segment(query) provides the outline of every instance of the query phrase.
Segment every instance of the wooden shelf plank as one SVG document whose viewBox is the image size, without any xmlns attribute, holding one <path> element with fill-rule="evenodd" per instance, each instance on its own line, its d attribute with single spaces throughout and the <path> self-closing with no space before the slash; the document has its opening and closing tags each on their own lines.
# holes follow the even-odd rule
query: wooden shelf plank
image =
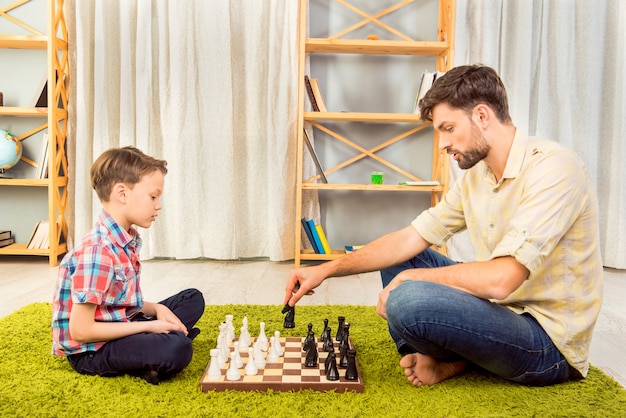
<svg viewBox="0 0 626 418">
<path fill-rule="evenodd" d="M 0 106 L 0 116 L 16 116 L 25 117 L 47 117 L 48 113 L 48 108 L 46 107 L 10 107 Z"/>
<path fill-rule="evenodd" d="M 347 184 L 315 183 L 314 183 L 302 183 L 302 189 L 319 190 L 352 190 L 359 191 L 357 190 L 370 191 L 387 191 L 410 192 L 440 192 L 444 190 L 443 185 L 429 186 L 416 186 L 394 185 L 355 184 L 353 183 Z"/>
<path fill-rule="evenodd" d="M 450 46 L 447 42 L 429 41 L 412 41 L 380 40 L 346 39 L 316 38 L 307 38 L 305 42 L 305 51 L 313 53 L 346 53 L 359 54 L 382 55 L 407 55 L 430 56 L 437 56 L 446 52 Z"/>
<path fill-rule="evenodd" d="M 0 178 L 0 186 L 33 186 L 46 187 L 50 185 L 50 179 L 46 178 L 47 179 L 40 179 L 24 178 L 12 179 Z M 10 175 L 10 171 L 8 171 L 7 174 Z"/>
<path fill-rule="evenodd" d="M 47 36 L 43 35 L 12 35 L 2 34 L 0 37 L 0 48 L 23 49 L 36 49 L 45 50 L 47 47 Z"/>
<path fill-rule="evenodd" d="M 419 115 L 411 113 L 404 114 L 398 113 L 377 113 L 355 112 L 304 112 L 304 120 L 309 121 L 343 121 L 364 122 L 387 123 L 397 123 L 401 122 L 416 123 L 423 123 Z"/>
</svg>

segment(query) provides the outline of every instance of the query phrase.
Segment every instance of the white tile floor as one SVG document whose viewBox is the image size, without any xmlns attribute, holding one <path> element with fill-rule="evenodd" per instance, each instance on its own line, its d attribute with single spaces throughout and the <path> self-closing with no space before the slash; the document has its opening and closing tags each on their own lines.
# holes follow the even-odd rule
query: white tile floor
<svg viewBox="0 0 626 418">
<path fill-rule="evenodd" d="M 207 304 L 247 304 L 280 305 L 283 300 L 285 283 L 293 264 L 258 261 L 162 260 L 152 260 L 143 262 L 142 287 L 146 300 L 158 301 L 180 290 L 191 287 L 197 288 L 203 292 Z M 626 270 L 605 269 L 606 284 L 603 307 L 594 335 L 591 352 L 591 363 L 605 372 L 626 387 L 626 364 L 623 360 L 623 353 L 626 346 L 626 301 Z M 48 267 L 47 259 L 35 257 L 15 257 L 1 256 L 0 261 L 0 318 L 22 307 L 34 302 L 50 302 L 58 269 Z M 315 295 L 303 298 L 300 303 L 313 305 L 336 304 L 375 305 L 381 285 L 377 272 L 327 280 L 316 291 Z"/>
</svg>

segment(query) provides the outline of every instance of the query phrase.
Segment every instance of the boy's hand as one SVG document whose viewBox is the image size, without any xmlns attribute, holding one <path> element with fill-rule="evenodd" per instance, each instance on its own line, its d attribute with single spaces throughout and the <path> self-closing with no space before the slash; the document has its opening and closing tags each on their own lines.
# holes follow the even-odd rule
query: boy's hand
<svg viewBox="0 0 626 418">
<path fill-rule="evenodd" d="M 165 330 L 163 331 L 152 331 L 155 332 L 161 332 L 178 331 L 182 332 L 187 336 L 188 332 L 184 324 L 180 320 L 169 308 L 164 305 L 158 303 L 154 304 L 151 303 L 155 312 L 155 316 L 158 320 L 152 322 L 162 321 L 167 323 L 167 325 L 164 324 Z M 160 329 L 163 327 L 159 326 L 158 328 Z"/>
</svg>

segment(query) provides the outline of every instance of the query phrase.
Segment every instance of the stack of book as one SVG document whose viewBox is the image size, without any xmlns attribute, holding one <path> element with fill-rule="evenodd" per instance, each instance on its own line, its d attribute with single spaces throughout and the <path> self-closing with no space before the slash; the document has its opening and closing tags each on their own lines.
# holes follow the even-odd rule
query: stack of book
<svg viewBox="0 0 626 418">
<path fill-rule="evenodd" d="M 316 254 L 330 254 L 331 250 L 326 237 L 323 229 L 321 225 L 315 224 L 313 220 L 302 217 L 301 222 L 303 227 L 306 235 L 313 249 Z"/>
<path fill-rule="evenodd" d="M 9 230 L 5 231 L 0 231 L 0 248 L 13 244 L 14 244 L 14 238 L 12 238 L 12 232 Z"/>
<path fill-rule="evenodd" d="M 424 70 L 420 83 L 414 106 L 414 114 L 420 114 L 419 106 L 419 102 L 425 95 L 432 86 L 436 80 L 445 74 L 445 72 L 433 72 L 428 70 Z"/>
</svg>

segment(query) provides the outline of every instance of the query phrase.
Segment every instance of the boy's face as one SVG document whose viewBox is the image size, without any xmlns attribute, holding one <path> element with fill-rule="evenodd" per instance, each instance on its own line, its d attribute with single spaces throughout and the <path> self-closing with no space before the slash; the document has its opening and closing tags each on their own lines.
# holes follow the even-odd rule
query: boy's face
<svg viewBox="0 0 626 418">
<path fill-rule="evenodd" d="M 126 188 L 125 214 L 130 226 L 133 224 L 145 228 L 149 228 L 156 219 L 158 212 L 161 208 L 160 199 L 164 186 L 164 175 L 160 170 L 156 170 L 151 173 L 144 175 L 138 183 L 136 183 L 132 189 Z"/>
</svg>

